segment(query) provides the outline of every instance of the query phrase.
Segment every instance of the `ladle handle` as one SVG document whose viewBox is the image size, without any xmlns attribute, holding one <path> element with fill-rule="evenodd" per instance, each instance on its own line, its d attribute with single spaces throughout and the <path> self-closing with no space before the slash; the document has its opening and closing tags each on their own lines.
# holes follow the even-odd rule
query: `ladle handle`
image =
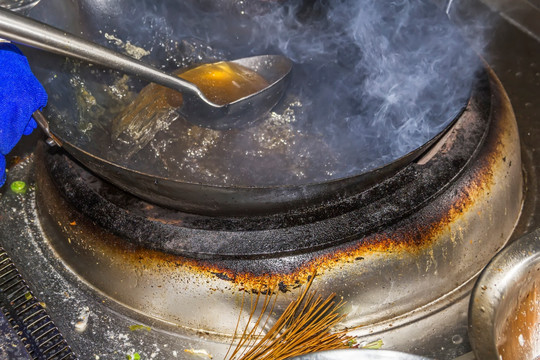
<svg viewBox="0 0 540 360">
<path fill-rule="evenodd" d="M 76 58 L 90 63 L 97 64 L 123 72 L 129 73 L 149 81 L 183 92 L 192 93 L 211 106 L 216 106 L 204 96 L 197 86 L 176 76 L 171 75 L 147 65 L 142 62 L 66 32 L 51 26 L 0 7 L 0 38 L 4 38 L 14 42 L 72 58 Z"/>
</svg>

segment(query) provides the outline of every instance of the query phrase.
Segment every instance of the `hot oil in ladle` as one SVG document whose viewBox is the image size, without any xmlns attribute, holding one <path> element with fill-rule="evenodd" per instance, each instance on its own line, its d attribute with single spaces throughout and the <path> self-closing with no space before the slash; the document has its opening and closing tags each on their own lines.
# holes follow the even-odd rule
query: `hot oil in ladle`
<svg viewBox="0 0 540 360">
<path fill-rule="evenodd" d="M 255 93 L 267 87 L 269 84 L 265 79 L 254 71 L 241 65 L 231 62 L 218 62 L 216 63 L 202 65 L 179 74 L 178 76 L 197 85 L 202 92 L 212 101 L 220 105 L 224 105 L 235 101 Z"/>
</svg>

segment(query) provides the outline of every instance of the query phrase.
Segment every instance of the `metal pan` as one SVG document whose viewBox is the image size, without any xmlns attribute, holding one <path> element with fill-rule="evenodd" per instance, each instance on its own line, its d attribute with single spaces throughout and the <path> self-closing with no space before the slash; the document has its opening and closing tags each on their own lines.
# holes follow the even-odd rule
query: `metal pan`
<svg viewBox="0 0 540 360">
<path fill-rule="evenodd" d="M 66 70 L 65 64 L 56 57 L 33 50 L 27 53 L 33 68 L 50 95 L 49 105 L 44 112 L 50 123 L 50 136 L 68 152 L 97 175 L 128 192 L 155 204 L 187 212 L 215 216 L 231 216 L 262 215 L 297 209 L 322 202 L 341 198 L 361 191 L 394 174 L 426 151 L 450 128 L 461 112 L 455 108 L 446 115 L 434 121 L 437 125 L 433 136 L 413 150 L 398 157 L 388 157 L 378 167 L 359 170 L 352 175 L 319 182 L 310 182 L 294 185 L 244 186 L 231 186 L 213 185 L 200 182 L 189 182 L 124 165 L 108 156 L 107 149 L 99 145 L 107 133 L 106 125 L 100 135 L 88 136 L 89 125 L 85 119 L 89 112 L 96 112 L 100 107 L 82 108 L 66 84 L 84 78 L 84 74 L 76 72 L 76 66 Z M 97 42 L 107 43 L 104 36 L 108 35 L 108 39 L 126 39 L 138 44 L 148 44 L 145 48 L 156 47 L 164 41 L 155 34 L 162 18 L 183 18 L 186 22 L 193 18 L 187 3 L 170 2 L 169 6 L 158 8 L 151 2 L 138 4 L 146 13 L 144 19 L 151 18 L 153 26 L 145 36 L 137 37 L 145 32 L 144 26 L 137 32 L 133 32 L 133 22 L 139 21 L 136 16 L 126 16 L 123 11 L 138 12 L 127 2 L 106 2 L 86 0 L 76 7 L 70 2 L 61 0 L 52 0 L 37 5 L 29 16 L 74 33 L 84 32 L 85 36 L 98 38 Z M 219 12 L 222 7 L 218 6 L 204 14 L 209 20 L 201 17 L 201 26 L 215 19 L 223 18 Z M 468 87 L 459 90 L 462 99 L 461 110 L 466 107 L 466 95 L 472 90 Z M 241 37 L 243 29 L 234 28 L 235 24 L 227 22 L 226 27 Z M 159 63 L 161 54 L 157 52 L 148 56 L 150 62 Z M 447 21 L 443 13 L 434 13 L 439 22 Z M 429 11 L 438 11 L 425 2 Z M 187 29 L 193 28 L 189 23 L 185 23 Z M 198 25 L 192 23 L 195 33 Z M 71 16 L 62 16 L 67 11 Z M 392 142 L 393 138 L 382 140 Z M 231 46 L 237 44 L 232 39 Z M 234 54 L 229 58 L 234 58 L 239 54 Z M 112 119 L 104 119 L 105 124 Z M 90 68 L 89 73 L 97 70 Z M 95 102 L 100 102 L 96 95 Z"/>
<path fill-rule="evenodd" d="M 57 136 L 48 130 L 47 120 L 37 111 L 34 116 L 49 137 L 48 143 L 59 145 L 98 176 L 108 181 L 129 193 L 155 204 L 187 212 L 205 215 L 228 216 L 264 215 L 292 209 L 297 209 L 313 204 L 348 196 L 362 191 L 394 174 L 419 157 L 447 132 L 456 119 L 453 119 L 443 131 L 418 148 L 404 156 L 378 169 L 359 175 L 327 182 L 292 186 L 260 187 L 224 187 L 190 183 L 156 176 L 124 167 L 88 152 Z"/>
</svg>

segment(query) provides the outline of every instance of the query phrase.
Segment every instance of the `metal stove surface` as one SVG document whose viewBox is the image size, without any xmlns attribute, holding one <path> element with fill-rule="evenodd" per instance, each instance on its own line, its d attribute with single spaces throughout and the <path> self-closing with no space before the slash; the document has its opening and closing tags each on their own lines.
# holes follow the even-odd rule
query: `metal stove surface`
<svg viewBox="0 0 540 360">
<path fill-rule="evenodd" d="M 194 357 L 186 353 L 185 349 L 203 349 L 210 354 L 224 354 L 227 350 L 227 342 L 218 342 L 213 334 L 194 333 L 142 315 L 123 306 L 94 290 L 64 266 L 58 256 L 43 240 L 43 232 L 36 214 L 35 192 L 30 188 L 26 195 L 4 194 L 0 204 L 5 211 L 0 220 L 3 230 L 3 245 L 17 265 L 38 300 L 45 302 L 47 310 L 75 352 L 83 359 L 121 359 L 138 352 L 143 359 L 190 359 Z M 410 348 L 404 349 L 412 353 L 429 354 L 440 359 L 451 359 L 468 351 L 469 346 L 466 335 L 468 294 L 471 290 L 473 283 L 469 283 L 443 300 L 443 310 L 424 318 L 425 313 L 419 314 L 413 326 L 407 326 L 407 334 L 426 334 L 423 338 L 406 338 L 405 342 L 410 341 Z M 11 177 L 32 183 L 33 158 L 29 158 L 11 170 Z M 386 346 L 391 347 L 404 342 L 404 332 L 389 333 L 384 339 Z M 134 325 L 144 325 L 136 330 L 129 330 Z M 379 339 L 377 334 L 372 340 Z"/>
<path fill-rule="evenodd" d="M 142 358 L 168 359 L 192 357 L 184 352 L 185 348 L 206 349 L 211 353 L 213 348 L 225 346 L 208 340 L 205 335 L 179 334 L 175 326 L 154 321 L 118 305 L 98 293 L 91 290 L 72 273 L 62 267 L 56 255 L 39 241 L 41 234 L 38 220 L 22 216 L 23 212 L 32 213 L 35 206 L 31 188 L 27 197 L 16 196 L 4 187 L 1 191 L 0 206 L 2 210 L 1 217 L 3 228 L 0 243 L 13 259 L 38 299 L 45 300 L 47 308 L 57 325 L 73 348 L 84 358 L 107 359 L 122 359 L 135 352 L 140 353 Z M 489 52 L 496 54 L 491 62 L 509 94 L 515 110 L 522 142 L 522 155 L 526 180 L 524 212 L 512 238 L 516 238 L 537 228 L 540 223 L 540 212 L 538 208 L 538 181 L 540 158 L 537 153 L 540 148 L 540 132 L 534 122 L 540 111 L 537 99 L 540 87 L 540 69 L 533 54 L 537 53 L 540 46 L 534 39 L 507 22 L 500 22 Z M 427 322 L 420 319 L 416 324 L 429 340 L 429 349 L 416 344 L 424 343 L 412 338 L 408 352 L 423 354 L 429 353 L 440 359 L 451 359 L 467 353 L 470 349 L 466 335 L 468 295 L 473 284 L 468 284 L 452 305 Z M 32 158 L 24 158 L 33 149 L 37 135 L 21 144 L 13 155 L 22 156 L 24 160 L 10 169 L 9 180 L 26 179 L 32 176 Z M 143 329 L 131 331 L 130 325 L 143 324 L 150 327 L 150 331 Z M 11 358 L 26 358 L 20 353 Z M 11 343 L 18 344 L 12 338 Z"/>
<path fill-rule="evenodd" d="M 147 358 L 165 359 L 182 358 L 186 348 L 209 348 L 202 334 L 195 342 L 191 336 L 189 344 L 179 340 L 178 334 L 173 334 L 174 326 L 170 326 L 171 333 L 162 330 L 157 332 L 152 321 L 117 305 L 98 293 L 93 291 L 76 276 L 60 264 L 57 256 L 40 240 L 42 235 L 38 223 L 38 219 L 30 219 L 21 215 L 25 212 L 32 212 L 35 207 L 35 198 L 28 196 L 21 202 L 21 197 L 5 195 L 2 199 L 2 221 L 9 224 L 9 228 L 4 228 L 3 245 L 33 290 L 33 296 L 45 302 L 47 311 L 52 314 L 55 322 L 69 343 L 75 344 L 76 351 L 81 359 L 124 359 L 128 355 L 137 352 Z M 30 181 L 31 161 L 27 160 L 11 171 L 11 176 Z M 129 326 L 143 324 L 152 330 L 143 329 L 131 331 Z M 160 328 L 166 328 L 167 324 L 160 324 Z"/>
</svg>

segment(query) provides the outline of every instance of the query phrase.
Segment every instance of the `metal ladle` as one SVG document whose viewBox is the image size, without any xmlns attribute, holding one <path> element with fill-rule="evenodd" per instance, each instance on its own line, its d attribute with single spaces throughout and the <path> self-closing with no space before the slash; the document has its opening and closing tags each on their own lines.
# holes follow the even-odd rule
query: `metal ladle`
<svg viewBox="0 0 540 360">
<path fill-rule="evenodd" d="M 183 104 L 179 111 L 187 120 L 195 124 L 216 129 L 225 129 L 238 128 L 250 125 L 273 108 L 281 98 L 286 85 L 285 80 L 292 69 L 292 62 L 285 57 L 278 55 L 265 55 L 241 59 L 232 61 L 258 72 L 269 84 L 266 88 L 230 103 L 223 105 L 216 104 L 208 99 L 195 84 L 152 67 L 140 61 L 69 33 L 38 21 L 15 13 L 9 10 L 0 8 L 0 37 L 18 43 L 65 56 L 79 59 L 91 63 L 100 65 L 123 72 L 132 74 L 138 77 L 181 92 L 183 97 Z"/>
</svg>

